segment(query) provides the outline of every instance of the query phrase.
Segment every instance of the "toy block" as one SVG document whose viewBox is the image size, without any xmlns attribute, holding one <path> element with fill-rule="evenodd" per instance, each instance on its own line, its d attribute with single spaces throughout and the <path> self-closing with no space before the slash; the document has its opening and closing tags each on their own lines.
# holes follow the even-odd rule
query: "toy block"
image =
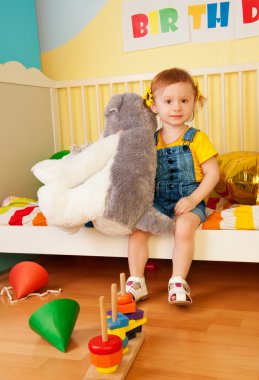
<svg viewBox="0 0 259 380">
<path fill-rule="evenodd" d="M 131 293 L 119 294 L 121 293 L 117 294 L 117 303 L 118 305 L 122 305 L 130 303 L 133 301 L 133 297 Z"/>
<path fill-rule="evenodd" d="M 90 352 L 96 355 L 110 355 L 120 350 L 122 346 L 122 343 L 120 338 L 119 340 L 117 335 L 109 334 L 108 338 L 109 339 L 104 341 L 101 335 L 93 337 L 89 342 L 88 345 Z"/>
<path fill-rule="evenodd" d="M 117 305 L 118 311 L 124 314 L 134 313 L 136 310 L 136 302 L 134 301 L 131 302 L 127 304 L 119 305 Z"/>
<path fill-rule="evenodd" d="M 105 355 L 95 354 L 92 352 L 90 352 L 91 363 L 96 367 L 104 368 L 116 366 L 117 364 L 121 362 L 123 354 L 122 349 L 118 350 L 120 351 L 115 351 L 114 353 Z"/>
<path fill-rule="evenodd" d="M 137 320 L 130 320 L 129 322 L 129 326 L 125 327 L 127 333 L 128 332 L 142 325 L 147 322 L 147 320 L 144 316 L 144 318 Z"/>
<path fill-rule="evenodd" d="M 144 316 L 144 311 L 140 309 L 137 308 L 135 312 L 131 313 L 126 313 L 125 315 L 129 320 L 133 319 L 135 320 L 142 319 Z"/>
<path fill-rule="evenodd" d="M 125 339 L 126 335 L 126 332 L 129 330 L 125 330 L 129 327 L 127 326 L 125 327 L 111 330 L 107 329 L 108 334 L 113 334 L 120 337 L 122 340 Z"/>
<path fill-rule="evenodd" d="M 127 347 L 128 343 L 128 340 L 127 333 L 125 337 L 122 341 L 123 350 Z"/>
<path fill-rule="evenodd" d="M 109 318 L 109 314 L 111 314 L 108 310 L 107 315 L 108 313 L 107 322 L 107 328 L 111 330 L 112 330 L 123 327 L 128 326 L 129 322 L 129 319 L 124 314 L 119 312 L 117 315 L 117 317 L 116 321 L 113 321 L 112 318 Z"/>
<path fill-rule="evenodd" d="M 118 365 L 114 365 L 116 366 L 108 367 L 95 367 L 100 374 L 102 374 L 102 379 L 103 377 L 104 373 L 105 374 L 109 375 L 107 374 L 113 374 L 113 372 L 114 372 L 118 369 Z"/>
<path fill-rule="evenodd" d="M 137 335 L 138 334 L 131 332 L 127 332 L 126 334 L 128 338 L 128 340 L 135 339 Z"/>
<path fill-rule="evenodd" d="M 137 334 L 137 333 L 141 333 L 142 329 L 142 325 L 138 327 L 127 332 L 126 331 L 126 335 L 129 341 L 130 340 L 136 338 Z"/>
<path fill-rule="evenodd" d="M 131 330 L 127 332 L 126 331 L 126 336 L 128 336 L 128 334 L 137 333 L 141 332 L 142 330 L 142 325 L 141 325 L 137 327 L 132 329 L 133 330 Z"/>
</svg>

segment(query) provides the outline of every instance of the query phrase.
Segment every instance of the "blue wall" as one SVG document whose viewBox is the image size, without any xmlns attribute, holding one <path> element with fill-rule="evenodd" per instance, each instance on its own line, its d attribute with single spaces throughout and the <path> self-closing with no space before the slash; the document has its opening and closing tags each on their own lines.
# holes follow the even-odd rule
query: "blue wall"
<svg viewBox="0 0 259 380">
<path fill-rule="evenodd" d="M 35 0 L 0 0 L 0 64 L 9 61 L 17 61 L 21 63 L 26 67 L 35 67 L 41 69 L 39 43 L 36 12 L 35 5 Z"/>
</svg>

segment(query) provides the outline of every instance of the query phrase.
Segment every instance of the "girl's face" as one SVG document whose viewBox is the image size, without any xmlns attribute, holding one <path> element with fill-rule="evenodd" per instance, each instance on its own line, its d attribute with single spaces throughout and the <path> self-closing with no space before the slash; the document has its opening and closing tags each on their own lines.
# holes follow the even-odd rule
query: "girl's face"
<svg viewBox="0 0 259 380">
<path fill-rule="evenodd" d="M 195 98 L 192 86 L 189 82 L 180 82 L 161 88 L 157 89 L 153 95 L 154 101 L 154 105 L 151 107 L 154 112 L 158 113 L 161 121 L 164 125 L 168 125 L 174 127 L 182 127 L 192 116 L 195 106 Z"/>
</svg>

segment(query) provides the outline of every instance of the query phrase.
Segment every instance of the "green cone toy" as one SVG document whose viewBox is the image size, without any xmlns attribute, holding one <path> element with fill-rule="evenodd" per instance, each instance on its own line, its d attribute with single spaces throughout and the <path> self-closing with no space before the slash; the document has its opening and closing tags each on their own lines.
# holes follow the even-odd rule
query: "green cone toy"
<svg viewBox="0 0 259 380">
<path fill-rule="evenodd" d="M 30 328 L 62 352 L 66 352 L 70 339 L 72 333 L 79 313 L 80 307 L 78 303 L 75 300 L 63 298 L 51 301 L 38 308 L 31 316 L 29 320 L 29 324 Z"/>
</svg>

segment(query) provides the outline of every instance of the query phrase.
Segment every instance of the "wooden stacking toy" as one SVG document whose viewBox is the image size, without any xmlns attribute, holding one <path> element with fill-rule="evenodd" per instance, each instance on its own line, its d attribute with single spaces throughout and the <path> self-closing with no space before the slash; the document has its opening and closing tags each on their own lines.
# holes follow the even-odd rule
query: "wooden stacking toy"
<svg viewBox="0 0 259 380">
<path fill-rule="evenodd" d="M 101 325 L 102 335 L 94 337 L 89 341 L 88 345 L 90 353 L 91 365 L 85 375 L 84 380 L 108 379 L 121 380 L 125 379 L 128 371 L 140 348 L 145 336 L 144 332 L 142 332 L 129 341 L 127 334 L 141 327 L 148 320 L 143 317 L 144 312 L 138 309 L 133 312 L 126 315 L 118 311 L 119 305 L 125 305 L 128 303 L 118 303 L 118 299 L 132 303 L 132 298 L 122 297 L 117 292 L 117 284 L 111 284 L 111 310 L 106 313 L 104 303 L 104 297 L 100 297 Z M 124 276 L 121 274 L 121 285 L 125 284 Z"/>
<path fill-rule="evenodd" d="M 123 356 L 122 345 L 122 341 L 119 336 L 107 333 L 106 311 L 105 308 L 104 298 L 102 295 L 99 300 L 100 306 L 101 328 L 101 335 L 93 337 L 88 343 L 88 347 L 90 352 L 90 356 L 91 362 L 98 372 L 105 374 L 113 373 L 118 367 L 121 362 Z"/>
</svg>

